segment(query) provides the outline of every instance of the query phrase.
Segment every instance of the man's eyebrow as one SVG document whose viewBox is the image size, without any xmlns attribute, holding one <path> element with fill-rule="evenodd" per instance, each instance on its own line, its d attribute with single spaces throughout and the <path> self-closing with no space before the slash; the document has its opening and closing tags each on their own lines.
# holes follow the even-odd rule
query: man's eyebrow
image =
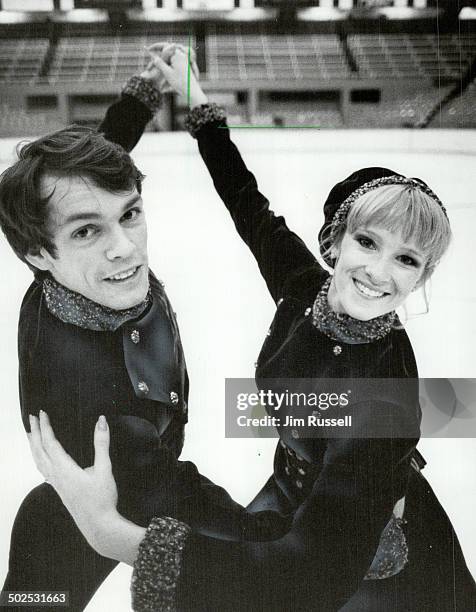
<svg viewBox="0 0 476 612">
<path fill-rule="evenodd" d="M 85 211 L 71 214 L 66 216 L 62 224 L 64 226 L 79 221 L 85 221 L 101 219 L 102 215 L 96 212 L 92 211 Z M 122 208 L 122 212 L 124 212 L 139 201 L 141 198 L 141 194 L 135 194 L 132 198 L 125 202 Z"/>
</svg>

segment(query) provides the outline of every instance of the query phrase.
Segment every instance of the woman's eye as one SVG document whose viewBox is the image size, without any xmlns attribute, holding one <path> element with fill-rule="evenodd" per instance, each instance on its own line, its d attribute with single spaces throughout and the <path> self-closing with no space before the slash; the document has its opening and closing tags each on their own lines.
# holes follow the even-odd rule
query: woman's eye
<svg viewBox="0 0 476 612">
<path fill-rule="evenodd" d="M 415 259 L 411 257 L 406 255 L 402 255 L 401 257 L 400 255 L 400 260 L 403 264 L 408 266 L 419 267 L 419 263 Z"/>
<path fill-rule="evenodd" d="M 122 221 L 133 221 L 138 218 L 141 213 L 142 212 L 140 208 L 133 208 L 129 210 L 122 216 Z"/>
<path fill-rule="evenodd" d="M 357 236 L 357 240 L 359 244 L 363 247 L 368 249 L 373 248 L 375 247 L 373 240 L 365 236 Z"/>
<path fill-rule="evenodd" d="M 83 240 L 89 238 L 90 238 L 95 234 L 97 230 L 94 226 L 86 226 L 79 229 L 73 233 L 72 237 L 75 239 Z"/>
</svg>

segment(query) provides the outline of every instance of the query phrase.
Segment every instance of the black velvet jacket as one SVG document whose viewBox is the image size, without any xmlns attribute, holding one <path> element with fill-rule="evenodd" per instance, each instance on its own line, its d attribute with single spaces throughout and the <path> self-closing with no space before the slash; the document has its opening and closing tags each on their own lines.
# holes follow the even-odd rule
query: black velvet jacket
<svg viewBox="0 0 476 612">
<path fill-rule="evenodd" d="M 194 463 L 177 461 L 182 449 L 187 412 L 189 385 L 184 356 L 175 315 L 161 283 L 150 273 L 152 304 L 138 319 L 125 323 L 116 332 L 94 331 L 63 322 L 49 312 L 43 297 L 41 279 L 35 280 L 27 291 L 21 306 L 18 337 L 20 400 L 24 427 L 29 432 L 28 414 L 37 415 L 41 408 L 48 413 L 57 438 L 72 457 L 84 468 L 94 461 L 93 430 L 99 415 L 105 414 L 111 429 L 111 458 L 119 494 L 119 509 L 127 518 L 146 526 L 153 516 L 165 514 L 186 521 L 201 531 L 233 539 L 256 537 L 255 529 L 260 530 L 270 522 L 251 515 L 222 489 L 198 473 Z M 119 143 L 127 150 L 131 150 L 140 137 L 152 113 L 140 100 L 123 94 L 108 110 L 100 129 L 109 140 Z"/>
<path fill-rule="evenodd" d="M 377 410 L 386 414 L 394 426 L 394 438 L 314 439 L 293 437 L 289 428 L 280 432 L 283 444 L 278 444 L 273 475 L 249 507 L 251 511 L 270 510 L 293 517 L 292 529 L 283 537 L 272 541 L 225 541 L 217 532 L 210 537 L 195 528 L 186 540 L 176 597 L 178 610 L 276 610 L 307 609 L 336 610 L 356 591 L 372 562 L 383 530 L 390 518 L 395 503 L 405 495 L 411 461 L 419 435 L 420 412 L 416 385 L 413 396 L 403 400 L 396 385 L 386 392 L 385 400 L 374 399 L 354 407 L 362 425 L 371 423 Z M 220 197 L 230 212 L 238 232 L 252 252 L 277 307 L 276 315 L 258 360 L 257 381 L 273 378 L 394 378 L 417 379 L 417 368 L 409 340 L 404 330 L 394 330 L 382 340 L 356 345 L 339 343 L 339 355 L 334 350 L 337 343 L 312 326 L 309 309 L 327 275 L 299 237 L 288 229 L 283 218 L 269 210 L 269 202 L 259 191 L 254 177 L 247 169 L 224 124 L 208 123 L 197 134 L 200 152 Z M 119 103 L 108 112 L 115 125 L 128 126 L 126 132 L 131 133 L 130 110 Z M 304 467 L 306 473 L 305 486 L 299 487 L 297 481 L 303 482 L 297 469 Z M 398 431 L 405 432 L 406 437 L 398 438 Z"/>
</svg>

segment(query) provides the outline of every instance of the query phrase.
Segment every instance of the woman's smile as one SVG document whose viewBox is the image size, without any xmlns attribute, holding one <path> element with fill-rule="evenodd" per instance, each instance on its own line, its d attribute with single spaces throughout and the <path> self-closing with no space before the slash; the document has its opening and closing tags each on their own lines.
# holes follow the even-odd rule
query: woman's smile
<svg viewBox="0 0 476 612">
<path fill-rule="evenodd" d="M 387 292 L 378 290 L 359 280 L 353 277 L 353 281 L 357 291 L 359 294 L 368 299 L 379 299 L 390 294 Z"/>
</svg>

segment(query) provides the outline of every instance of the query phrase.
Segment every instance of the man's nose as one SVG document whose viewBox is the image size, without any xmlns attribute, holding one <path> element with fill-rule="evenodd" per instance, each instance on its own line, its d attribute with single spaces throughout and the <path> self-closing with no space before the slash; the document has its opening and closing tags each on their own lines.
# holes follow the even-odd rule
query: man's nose
<svg viewBox="0 0 476 612">
<path fill-rule="evenodd" d="M 136 247 L 134 242 L 130 238 L 127 233 L 123 228 L 119 228 L 111 232 L 106 249 L 106 257 L 111 261 L 119 258 L 124 259 L 132 255 Z"/>
</svg>

